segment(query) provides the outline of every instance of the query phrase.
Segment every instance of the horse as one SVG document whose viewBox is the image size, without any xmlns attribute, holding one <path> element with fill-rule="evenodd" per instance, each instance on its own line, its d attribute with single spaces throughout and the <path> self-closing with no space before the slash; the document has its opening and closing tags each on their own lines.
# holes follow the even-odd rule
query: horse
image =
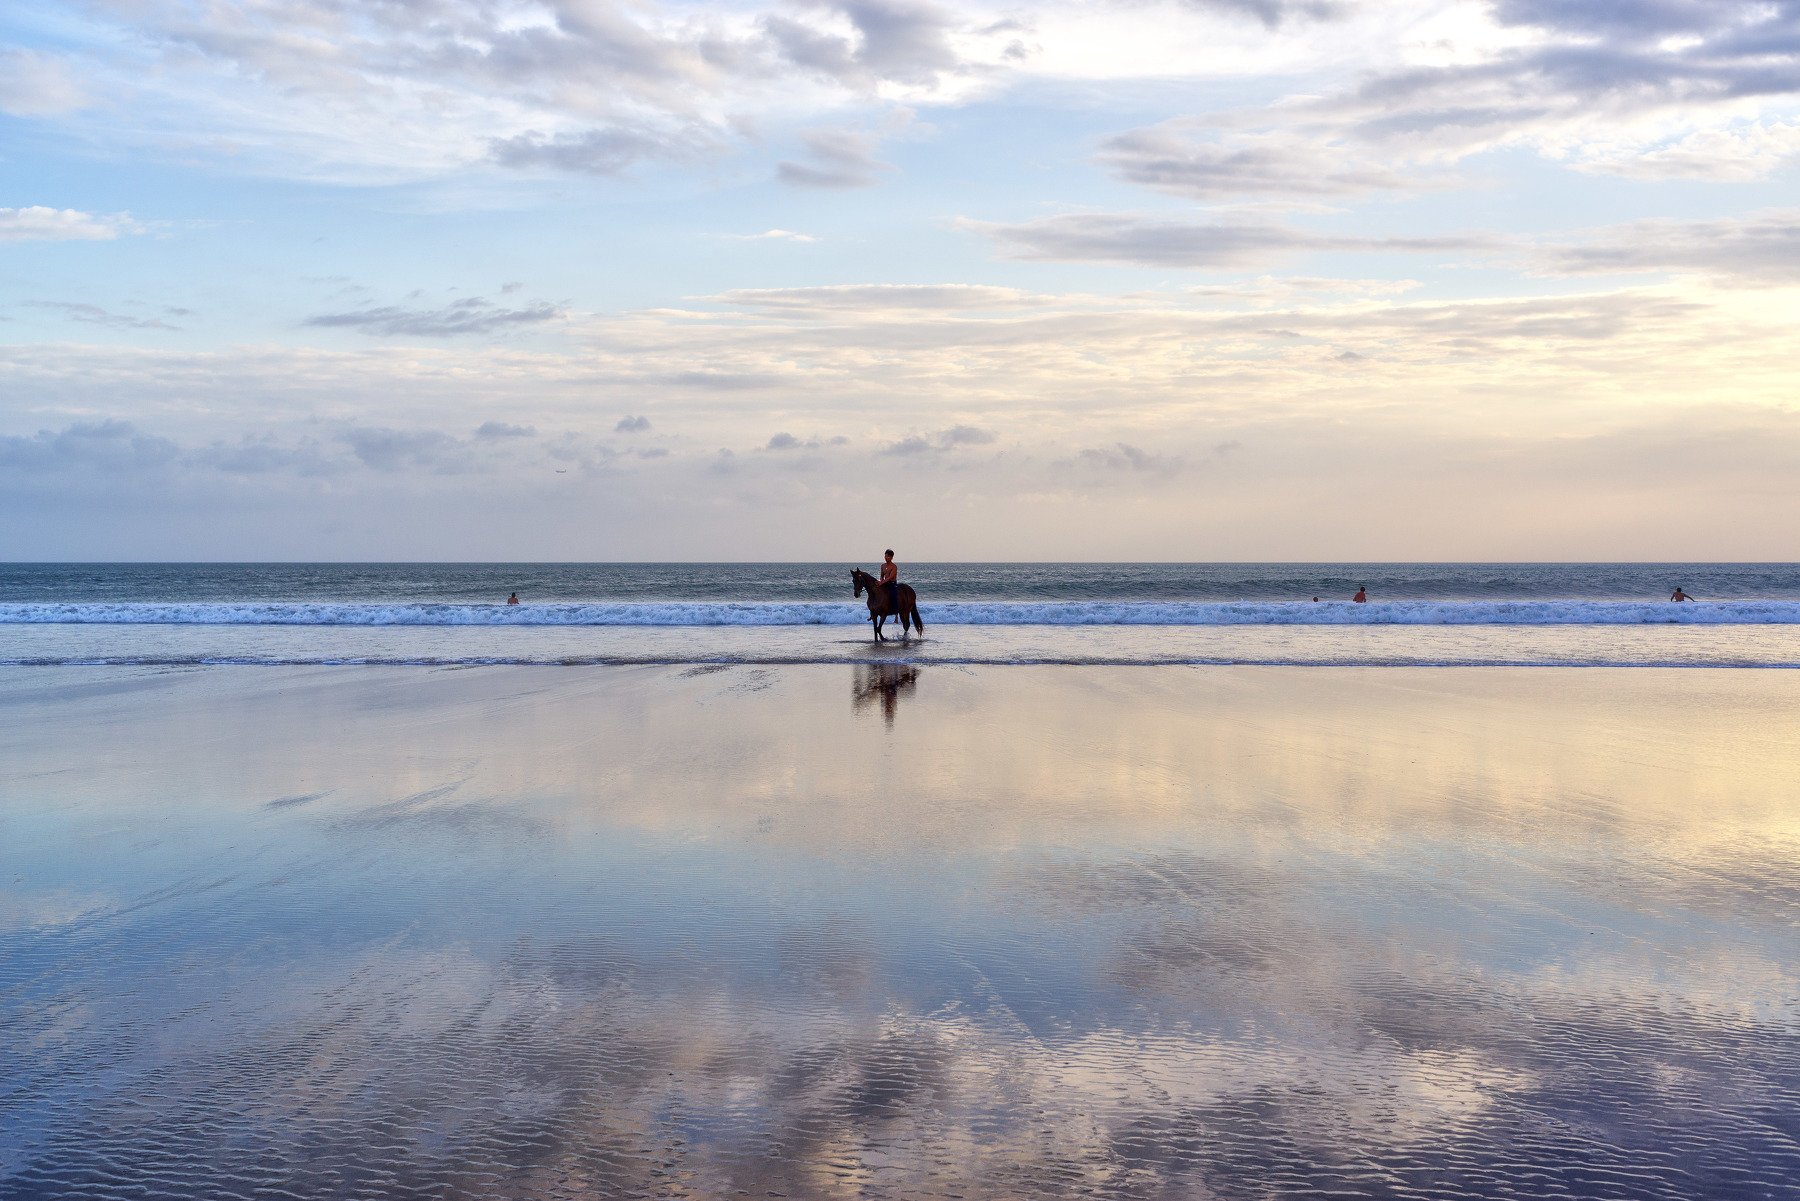
<svg viewBox="0 0 1800 1201">
<path fill-rule="evenodd" d="M 888 616 L 898 616 L 902 622 L 904 638 L 909 636 L 912 628 L 916 627 L 922 637 L 924 626 L 917 607 L 916 594 L 912 587 L 903 583 L 898 585 L 898 607 L 890 606 L 888 588 L 866 572 L 853 568 L 851 573 L 855 596 L 860 597 L 867 591 L 867 606 L 876 641 L 885 641 L 882 629 Z"/>
</svg>

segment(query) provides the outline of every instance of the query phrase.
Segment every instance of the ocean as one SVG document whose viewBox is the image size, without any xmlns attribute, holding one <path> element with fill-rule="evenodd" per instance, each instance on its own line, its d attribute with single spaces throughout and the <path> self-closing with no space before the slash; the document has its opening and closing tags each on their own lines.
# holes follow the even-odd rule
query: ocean
<svg viewBox="0 0 1800 1201">
<path fill-rule="evenodd" d="M 0 663 L 48 665 L 230 663 L 524 664 L 886 661 L 974 663 L 1686 666 L 1788 667 L 1800 664 L 1800 564 L 1563 563 L 1559 564 L 1094 564 L 903 564 L 903 578 L 919 591 L 925 638 L 874 644 L 863 604 L 851 596 L 850 563 L 727 564 L 281 564 L 0 564 Z M 1677 585 L 1700 599 L 1690 605 L 1666 599 Z M 1366 586 L 1369 604 L 1349 599 Z"/>
</svg>

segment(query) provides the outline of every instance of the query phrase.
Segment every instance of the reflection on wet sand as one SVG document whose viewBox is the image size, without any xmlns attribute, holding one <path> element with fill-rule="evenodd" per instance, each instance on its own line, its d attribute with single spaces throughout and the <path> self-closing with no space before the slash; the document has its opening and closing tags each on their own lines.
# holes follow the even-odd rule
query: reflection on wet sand
<svg viewBox="0 0 1800 1201">
<path fill-rule="evenodd" d="M 901 696 L 912 696 L 922 670 L 914 665 L 878 663 L 854 665 L 852 709 L 859 713 L 878 703 L 886 725 L 892 728 Z"/>
<path fill-rule="evenodd" d="M 842 667 L 716 670 L 0 672 L 0 1197 L 382 1196 L 1197 1197 L 1339 1196 L 1766 1197 L 1800 1180 L 1799 831 L 1800 673 L 1118 670 L 940 671 L 922 692 L 913 677 L 858 670 L 847 712 Z"/>
</svg>

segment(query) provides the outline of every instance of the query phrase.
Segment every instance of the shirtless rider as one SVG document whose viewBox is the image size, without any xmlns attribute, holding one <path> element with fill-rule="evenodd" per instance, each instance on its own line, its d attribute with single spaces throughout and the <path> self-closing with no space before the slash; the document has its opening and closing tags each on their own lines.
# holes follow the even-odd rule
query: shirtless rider
<svg viewBox="0 0 1800 1201">
<path fill-rule="evenodd" d="M 891 549 L 884 551 L 884 562 L 880 570 L 880 582 L 886 587 L 890 608 L 894 613 L 899 613 L 898 580 L 898 569 L 894 559 L 895 552 Z"/>
</svg>

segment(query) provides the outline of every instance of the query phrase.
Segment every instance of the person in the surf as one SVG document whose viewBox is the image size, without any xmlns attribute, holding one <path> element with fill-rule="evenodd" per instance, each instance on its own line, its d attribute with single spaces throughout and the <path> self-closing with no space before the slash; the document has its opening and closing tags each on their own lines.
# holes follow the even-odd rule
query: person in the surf
<svg viewBox="0 0 1800 1201">
<path fill-rule="evenodd" d="M 886 587 L 890 610 L 899 613 L 898 570 L 895 560 L 895 552 L 888 548 L 884 553 L 884 562 L 880 570 L 879 580 Z"/>
<path fill-rule="evenodd" d="M 506 600 L 505 604 L 510 606 L 521 604 L 517 593 L 513 591 Z"/>
<path fill-rule="evenodd" d="M 1367 603 L 1366 585 L 1362 585 L 1358 590 L 1351 600 L 1356 603 Z"/>
<path fill-rule="evenodd" d="M 1669 599 L 1673 602 L 1694 601 L 1695 598 L 1685 592 L 1682 587 L 1677 586 Z"/>
</svg>

